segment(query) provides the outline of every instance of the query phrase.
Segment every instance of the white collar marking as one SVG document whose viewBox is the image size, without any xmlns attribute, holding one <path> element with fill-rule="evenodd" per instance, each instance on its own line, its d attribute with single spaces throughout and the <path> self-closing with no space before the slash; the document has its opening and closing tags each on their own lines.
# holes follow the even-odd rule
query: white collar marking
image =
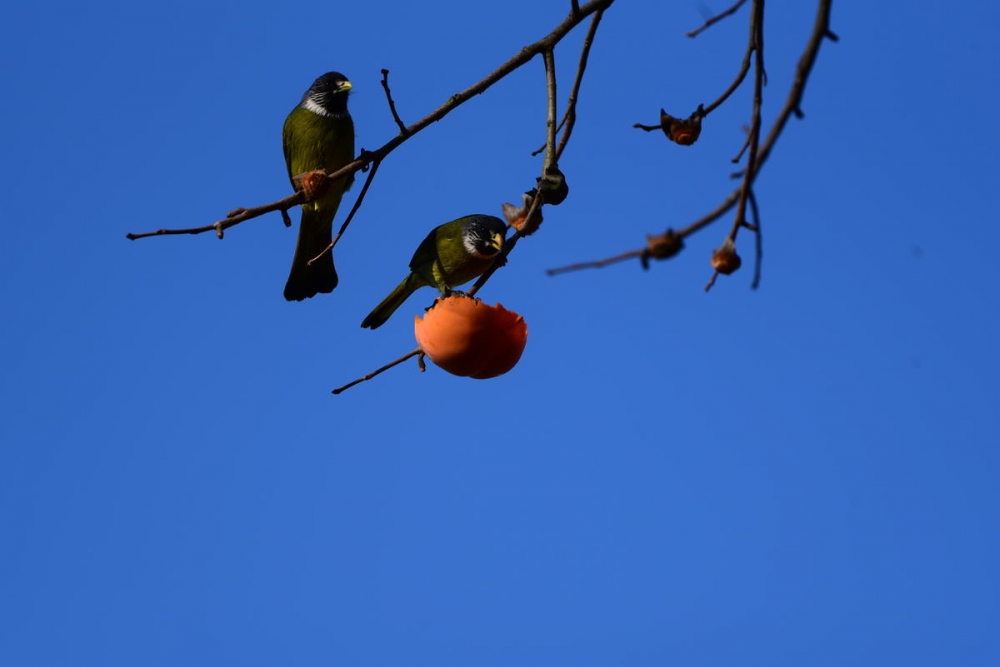
<svg viewBox="0 0 1000 667">
<path fill-rule="evenodd" d="M 310 98 L 306 98 L 302 105 L 306 109 L 320 116 L 338 119 L 343 118 L 350 115 L 346 111 L 341 114 L 335 114 L 331 113 L 320 105 Z"/>
</svg>

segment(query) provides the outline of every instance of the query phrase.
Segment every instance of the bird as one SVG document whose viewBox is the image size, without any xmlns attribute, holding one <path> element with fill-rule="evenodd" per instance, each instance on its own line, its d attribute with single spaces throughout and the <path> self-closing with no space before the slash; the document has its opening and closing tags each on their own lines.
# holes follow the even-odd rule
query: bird
<svg viewBox="0 0 1000 667">
<path fill-rule="evenodd" d="M 347 107 L 348 94 L 354 86 L 343 74 L 333 71 L 319 76 L 304 94 L 298 106 L 289 113 L 283 127 L 283 150 L 289 178 L 295 191 L 303 188 L 294 178 L 306 172 L 321 170 L 331 173 L 354 160 L 354 124 Z M 332 224 L 343 195 L 353 182 L 354 174 L 348 174 L 331 183 L 323 195 L 312 201 L 303 203 L 299 231 L 290 273 L 284 289 L 284 298 L 289 301 L 301 301 L 321 293 L 331 293 L 339 284 L 331 249 L 309 266 L 309 261 L 325 251 L 332 241 Z"/>
<path fill-rule="evenodd" d="M 418 288 L 426 286 L 436 287 L 443 297 L 449 296 L 452 288 L 463 284 L 483 274 L 490 266 L 503 247 L 508 226 L 503 220 L 489 215 L 477 214 L 465 216 L 443 224 L 432 230 L 416 249 L 409 265 L 411 272 L 362 322 L 362 328 L 375 329 L 384 324 L 398 307 Z"/>
</svg>

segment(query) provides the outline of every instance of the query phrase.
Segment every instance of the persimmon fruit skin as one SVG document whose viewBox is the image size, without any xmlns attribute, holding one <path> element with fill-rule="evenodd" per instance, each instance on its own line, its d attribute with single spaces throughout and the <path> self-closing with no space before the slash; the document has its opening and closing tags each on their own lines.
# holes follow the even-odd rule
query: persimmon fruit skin
<svg viewBox="0 0 1000 667">
<path fill-rule="evenodd" d="M 414 327 L 415 337 L 420 348 L 433 362 L 444 370 L 455 375 L 480 379 L 496 377 L 510 371 L 520 359 L 527 341 L 527 326 L 522 316 L 499 305 L 490 306 L 480 300 L 460 295 L 453 295 L 436 301 L 433 307 L 422 316 L 415 316 Z"/>
</svg>

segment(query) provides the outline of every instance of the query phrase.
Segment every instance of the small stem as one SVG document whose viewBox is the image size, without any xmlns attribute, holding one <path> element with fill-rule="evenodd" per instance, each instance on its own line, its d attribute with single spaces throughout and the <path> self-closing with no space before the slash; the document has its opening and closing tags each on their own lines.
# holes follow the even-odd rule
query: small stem
<svg viewBox="0 0 1000 667">
<path fill-rule="evenodd" d="M 423 352 L 419 347 L 401 357 L 360 378 L 338 388 L 332 390 L 333 394 L 337 395 L 350 388 L 356 385 L 369 380 L 373 378 L 395 366 L 400 364 L 414 356 L 421 355 L 421 366 Z"/>
<path fill-rule="evenodd" d="M 372 163 L 372 165 L 365 182 L 352 208 L 337 234 L 326 248 L 315 257 L 309 260 L 307 264 L 311 265 L 325 254 L 333 249 L 353 219 L 360 207 L 382 161 L 379 160 Z"/>
<path fill-rule="evenodd" d="M 761 272 L 763 252 L 763 244 L 759 210 L 754 192 L 751 190 L 749 194 L 749 201 L 754 233 L 755 233 L 755 266 L 753 279 L 751 285 L 751 289 L 758 290 L 761 279 Z"/>
<path fill-rule="evenodd" d="M 738 0 L 735 5 L 734 5 L 727 10 L 710 18 L 700 27 L 694 30 L 687 32 L 686 35 L 692 39 L 708 28 L 721 20 L 735 13 L 747 0 Z"/>
<path fill-rule="evenodd" d="M 161 229 L 151 232 L 129 233 L 125 236 L 131 240 L 154 236 L 189 234 L 198 234 L 209 231 L 215 230 L 220 239 L 223 237 L 223 231 L 228 228 L 247 220 L 258 217 L 267 213 L 280 210 L 287 216 L 287 210 L 303 203 L 305 195 L 301 192 L 296 192 L 276 202 L 249 209 L 237 209 L 231 212 L 235 214 L 209 225 L 200 227 L 181 229 Z"/>
<path fill-rule="evenodd" d="M 642 256 L 646 251 L 646 249 L 629 251 L 605 259 L 582 262 L 546 270 L 547 275 L 552 276 L 569 272 L 592 268 L 600 268 L 615 263 Z"/>
<path fill-rule="evenodd" d="M 399 116 L 389 87 L 388 80 L 389 70 L 385 68 L 381 69 L 382 77 L 381 84 L 386 95 L 391 114 L 393 118 L 400 130 L 400 133 L 405 136 L 409 135 L 409 131 Z"/>
</svg>

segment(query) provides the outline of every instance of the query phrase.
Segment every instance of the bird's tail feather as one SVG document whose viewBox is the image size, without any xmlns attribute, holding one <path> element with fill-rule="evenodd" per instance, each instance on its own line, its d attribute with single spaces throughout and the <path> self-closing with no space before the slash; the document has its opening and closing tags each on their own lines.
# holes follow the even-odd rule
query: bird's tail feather
<svg viewBox="0 0 1000 667">
<path fill-rule="evenodd" d="M 361 325 L 362 328 L 376 329 L 387 321 L 390 317 L 416 289 L 426 285 L 426 282 L 415 274 L 411 273 L 408 277 L 401 282 L 363 321 Z"/>
<path fill-rule="evenodd" d="M 290 272 L 284 291 L 284 297 L 290 301 L 300 301 L 314 296 L 319 293 L 330 293 L 337 287 L 338 278 L 334 264 L 332 249 L 309 266 L 308 261 L 316 257 L 328 247 L 332 239 L 332 220 L 325 220 L 323 213 L 310 207 L 304 207 L 296 247 Z"/>
</svg>

